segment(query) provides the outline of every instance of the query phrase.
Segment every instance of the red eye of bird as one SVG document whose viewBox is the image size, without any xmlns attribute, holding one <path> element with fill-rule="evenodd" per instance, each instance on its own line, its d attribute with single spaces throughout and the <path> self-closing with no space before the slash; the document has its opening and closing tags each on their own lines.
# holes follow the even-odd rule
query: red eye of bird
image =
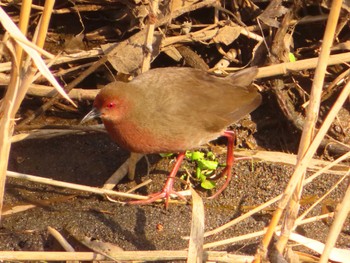
<svg viewBox="0 0 350 263">
<path fill-rule="evenodd" d="M 116 105 L 115 104 L 114 102 L 111 102 L 107 104 L 107 108 L 111 109 L 112 108 Z"/>
</svg>

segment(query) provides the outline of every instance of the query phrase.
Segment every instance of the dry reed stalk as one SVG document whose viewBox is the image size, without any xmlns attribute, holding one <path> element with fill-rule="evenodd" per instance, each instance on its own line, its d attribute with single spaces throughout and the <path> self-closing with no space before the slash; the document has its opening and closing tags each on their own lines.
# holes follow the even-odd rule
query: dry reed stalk
<svg viewBox="0 0 350 263">
<path fill-rule="evenodd" d="M 37 46 L 41 47 L 41 49 L 44 45 L 47 35 L 48 28 L 51 17 L 52 11 L 53 13 L 53 8 L 55 1 L 56 0 L 46 0 L 45 3 L 41 22 L 39 27 L 38 36 L 35 42 Z"/>
<path fill-rule="evenodd" d="M 52 252 L 36 251 L 32 252 L 28 251 L 0 251 L 0 260 L 7 261 L 61 261 L 76 260 L 87 261 L 107 260 L 109 259 L 100 254 L 92 252 Z"/>
<path fill-rule="evenodd" d="M 235 150 L 235 156 L 240 157 L 250 157 L 255 162 L 263 161 L 270 163 L 277 163 L 291 165 L 295 166 L 297 157 L 295 154 L 291 154 L 282 152 L 269 151 L 251 150 Z M 318 171 L 333 162 L 320 159 L 312 158 L 309 163 L 307 169 L 310 171 Z M 345 164 L 337 164 L 327 171 L 327 173 L 337 175 L 342 175 L 349 167 Z M 350 146 L 349 149 L 350 151 Z"/>
<path fill-rule="evenodd" d="M 93 89 L 89 90 L 85 89 L 75 88 L 68 92 L 68 96 L 72 99 L 75 99 L 80 101 L 83 100 L 94 100 L 99 91 L 98 89 Z M 27 93 L 27 95 L 29 95 L 39 97 L 46 97 L 51 98 L 55 96 L 56 92 L 54 88 L 47 86 L 35 84 L 31 84 Z"/>
<path fill-rule="evenodd" d="M 148 199 L 148 197 L 146 196 L 139 195 L 121 192 L 114 191 L 112 190 L 94 187 L 87 186 L 59 181 L 47 178 L 44 178 L 32 175 L 20 173 L 9 171 L 7 171 L 7 176 L 14 178 L 45 184 L 54 186 L 76 190 L 93 193 L 103 195 L 117 196 L 118 197 L 133 199 Z M 184 191 L 180 191 L 179 193 L 184 196 L 190 196 L 190 190 L 186 190 Z"/>
<path fill-rule="evenodd" d="M 37 129 L 33 128 L 29 133 L 20 133 L 12 136 L 11 141 L 13 143 L 18 142 L 23 140 L 36 139 L 49 139 L 55 137 L 62 136 L 70 134 L 85 134 L 89 132 L 95 132 L 106 133 L 106 131 L 104 127 L 100 127 L 100 125 L 95 125 L 97 126 L 77 126 L 75 129 L 73 125 L 70 129 L 58 129 L 60 128 L 54 129 Z"/>
<path fill-rule="evenodd" d="M 215 7 L 214 12 L 214 17 L 213 21 L 214 19 L 214 24 L 217 24 L 219 21 L 219 14 L 220 16 L 219 10 L 220 12 L 219 8 Z M 216 4 L 217 6 L 221 6 L 221 4 L 219 0 Z"/>
<path fill-rule="evenodd" d="M 323 15 L 309 16 L 302 17 L 300 20 L 298 17 L 298 20 L 291 20 L 289 24 L 287 25 L 291 26 L 300 25 L 318 22 L 323 22 L 328 19 L 328 14 L 321 14 Z M 259 24 L 261 25 L 253 25 L 246 27 L 248 31 L 259 31 L 269 29 L 271 28 L 269 26 L 264 24 Z"/>
<path fill-rule="evenodd" d="M 316 150 L 318 145 L 316 142 L 322 140 L 321 136 L 325 134 L 329 128 L 336 116 L 338 112 L 344 103 L 347 99 L 350 93 L 350 83 L 348 83 L 344 88 L 328 114 L 319 132 L 310 146 L 309 149 Z M 327 238 L 327 241 L 330 240 L 339 234 L 339 231 L 337 234 L 337 231 L 342 225 L 344 221 L 346 216 L 338 221 L 338 220 L 332 224 L 331 233 L 333 234 Z M 345 211 L 349 212 L 348 207 L 349 209 L 349 204 L 347 198 L 346 200 L 347 196 L 348 192 L 347 192 L 343 200 L 342 205 L 344 206 L 340 216 L 340 217 L 344 216 L 344 211 Z M 326 254 L 329 253 L 332 248 L 333 248 L 334 244 L 331 240 L 328 244 L 332 247 L 327 247 L 327 243 L 325 248 L 326 250 Z M 308 150 L 305 155 L 309 155 L 310 157 L 310 151 Z M 333 228 L 334 223 L 338 223 L 338 225 Z M 349 152 L 345 155 L 348 155 L 350 152 Z M 328 257 L 327 254 L 326 257 Z"/>
<path fill-rule="evenodd" d="M 191 186 L 192 206 L 191 232 L 188 249 L 188 253 L 187 262 L 190 263 L 199 263 L 203 262 L 203 251 L 204 235 L 205 217 L 203 200 Z"/>
<path fill-rule="evenodd" d="M 86 51 L 80 51 L 76 53 L 70 54 L 60 54 L 56 57 L 47 52 L 37 48 L 33 43 L 30 47 L 37 49 L 37 51 L 42 52 L 43 52 L 43 55 L 51 59 L 54 59 L 52 65 L 57 65 L 75 62 L 81 60 L 89 58 L 89 59 L 93 58 L 97 58 L 105 54 L 102 52 L 101 48 L 96 48 L 92 50 Z M 0 72 L 5 72 L 10 70 L 11 68 L 11 62 L 2 62 L 4 63 L 0 63 Z M 4 85 L 8 83 L 8 79 L 6 83 L 4 76 L 0 83 L 2 85 Z M 50 62 L 48 61 L 44 61 L 48 64 Z"/>
<path fill-rule="evenodd" d="M 349 175 L 349 170 L 346 174 L 345 172 L 344 174 L 329 190 L 322 196 L 317 200 L 307 209 L 300 215 L 296 221 L 296 223 L 301 220 L 303 220 L 312 210 L 313 209 L 319 204 L 334 190 L 344 181 L 344 179 L 348 177 Z M 295 230 L 295 227 L 294 228 Z"/>
<path fill-rule="evenodd" d="M 204 244 L 203 248 L 206 249 L 230 244 L 235 243 L 249 239 L 256 238 L 264 235 L 268 230 L 268 228 L 263 229 L 265 230 L 258 231 L 251 233 L 231 238 L 223 240 L 213 242 Z M 308 218 L 303 220 L 299 220 L 297 226 L 303 225 L 311 223 L 322 220 L 323 219 L 330 218 L 334 216 L 333 212 L 330 213 L 321 215 Z M 281 225 L 279 225 L 275 227 L 276 231 L 277 231 L 281 229 Z"/>
<path fill-rule="evenodd" d="M 328 60 L 329 54 L 329 48 L 333 41 L 333 35 L 330 41 L 324 38 L 320 59 L 316 72 L 319 77 L 315 78 L 311 94 L 310 103 L 307 113 L 307 119 L 300 144 L 299 157 L 295 170 L 287 186 L 271 221 L 268 230 L 263 239 L 261 248 L 256 255 L 254 262 L 260 262 L 262 257 L 266 257 L 267 248 L 271 240 L 276 227 L 295 190 L 301 181 L 306 170 L 307 164 L 317 149 L 319 144 L 329 127 L 332 121 L 328 123 L 325 121 L 320 130 L 314 139 L 310 147 L 308 147 L 310 141 L 313 137 L 314 125 L 316 119 L 318 115 L 318 111 L 322 89 L 323 79 L 322 74 L 328 65 L 322 61 Z M 331 12 L 327 24 L 325 34 L 328 38 L 330 33 L 335 31 L 335 26 L 332 20 L 338 21 L 338 17 L 340 12 L 342 1 L 340 0 L 335 0 L 332 4 Z M 280 241 L 277 248 L 281 254 L 284 247 L 284 241 Z M 323 129 L 322 128 L 327 126 L 327 130 Z"/>
<path fill-rule="evenodd" d="M 19 83 L 19 78 L 18 76 L 19 72 L 19 68 L 14 54 L 14 50 L 13 45 L 11 49 L 9 42 L 8 46 L 13 60 L 13 67 L 11 71 L 11 78 L 7 90 L 5 97 L 4 97 L 0 106 L 0 116 L 1 114 L 0 123 L 0 220 L 1 218 L 1 213 L 3 206 L 3 201 L 5 188 L 6 174 L 7 170 L 11 144 L 11 137 L 13 132 L 14 120 L 15 116 L 14 101 L 16 97 Z"/>
<path fill-rule="evenodd" d="M 306 152 L 303 159 L 301 161 L 296 167 L 291 179 L 282 197 L 278 210 L 275 211 L 273 219 L 278 221 L 280 217 L 283 210 L 282 207 L 286 206 L 291 195 L 297 184 L 297 181 L 293 178 L 296 176 L 300 176 L 300 173 L 303 173 L 305 170 L 309 161 L 317 149 L 320 142 L 326 133 L 335 117 L 338 112 L 349 95 L 350 91 L 350 82 L 344 88 L 325 120 L 319 131 L 316 135 L 310 146 Z M 274 230 L 269 228 L 269 231 L 272 231 L 272 233 L 269 233 L 269 236 L 273 233 Z M 270 226 L 277 221 L 270 221 Z M 268 237 L 267 233 L 264 238 Z M 346 154 L 347 158 L 350 155 Z M 267 240 L 264 241 L 267 243 L 268 244 Z M 254 262 L 259 262 L 258 260 Z"/>
<path fill-rule="evenodd" d="M 136 191 L 138 189 L 147 185 L 151 183 L 153 181 L 150 179 L 147 180 L 141 183 L 136 185 L 136 186 L 131 188 L 127 191 L 125 192 L 128 193 L 132 193 Z"/>
<path fill-rule="evenodd" d="M 337 100 L 328 114 L 321 127 L 315 137 L 310 146 L 307 150 L 303 158 L 296 167 L 291 179 L 288 184 L 280 202 L 278 210 L 274 214 L 273 221 L 270 222 L 270 226 L 276 223 L 275 220 L 279 220 L 284 207 L 287 205 L 290 197 L 297 184 L 295 177 L 299 177 L 302 172 L 306 169 L 309 161 L 317 150 L 319 144 L 322 140 L 340 109 L 349 96 L 350 90 L 350 82 L 344 88 L 339 96 Z M 273 229 L 271 229 L 272 233 L 269 233 L 270 238 L 273 233 Z M 266 239 L 264 244 L 268 243 Z"/>
<path fill-rule="evenodd" d="M 6 173 L 11 143 L 11 138 L 13 131 L 13 127 L 15 119 L 15 115 L 25 95 L 37 69 L 32 64 L 22 75 L 22 71 L 20 71 L 21 61 L 17 60 L 14 49 L 18 50 L 17 56 L 22 57 L 20 50 L 23 48 L 34 61 L 39 70 L 48 76 L 48 78 L 60 92 L 66 96 L 57 82 L 53 77 L 38 53 L 36 48 L 33 48 L 33 44 L 29 42 L 26 38 L 4 11 L 0 7 L 0 16 L 1 22 L 5 29 L 16 42 L 17 47 L 14 47 L 11 40 L 7 41 L 7 46 L 12 56 L 12 68 L 10 82 L 1 106 L 0 133 L 1 142 L 0 145 L 0 155 L 1 159 L 0 164 L 0 212 L 2 209 L 5 185 Z M 48 25 L 50 19 L 47 19 L 39 25 L 45 29 L 41 31 L 45 40 L 46 37 L 46 32 Z M 30 9 L 24 7 L 21 11 L 26 13 L 21 16 L 26 18 Z M 47 12 L 50 16 L 51 10 L 47 9 Z M 22 26 L 26 24 L 24 20 Z M 40 45 L 38 48 L 43 48 Z M 49 6 L 49 1 L 47 1 Z"/>
<path fill-rule="evenodd" d="M 22 2 L 20 14 L 20 18 L 18 26 L 20 31 L 25 35 L 27 34 L 27 32 L 29 21 L 31 8 L 32 0 L 23 0 Z M 16 55 L 17 61 L 21 62 L 22 60 L 23 49 L 18 44 L 16 47 Z"/>
<path fill-rule="evenodd" d="M 259 72 L 257 78 L 271 77 L 285 74 L 290 71 L 297 71 L 307 69 L 311 69 L 316 67 L 318 58 L 310 58 L 293 62 L 285 63 L 263 67 L 259 67 Z M 55 92 L 55 88 L 47 86 L 35 84 L 31 84 L 28 90 L 28 95 L 44 97 L 53 97 Z M 83 100 L 81 99 L 93 100 L 99 91 L 100 90 L 86 90 L 76 88 L 78 89 L 73 89 L 68 93 L 70 98 L 74 99 Z M 343 63 L 350 62 L 350 52 L 339 54 L 331 55 L 327 62 L 328 66 Z M 77 57 L 77 60 L 91 55 L 86 54 L 86 52 L 81 52 L 77 54 L 83 53 L 81 57 Z M 65 56 L 64 59 L 61 63 L 65 63 L 71 61 L 71 58 Z M 225 68 L 224 71 L 232 71 L 236 70 L 236 68 Z M 8 80 L 3 79 L 0 84 L 8 84 Z M 60 58 L 59 56 L 55 61 L 54 65 L 59 64 L 55 62 L 57 62 Z M 0 64 L 0 68 L 2 68 L 2 64 Z M 100 53 L 96 53 L 96 57 L 97 55 Z"/>
<path fill-rule="evenodd" d="M 320 259 L 319 263 L 324 263 L 328 262 L 328 259 L 333 249 L 339 234 L 341 231 L 344 223 L 350 211 L 350 185 L 349 185 L 343 199 L 341 203 L 337 206 L 335 214 L 335 218 L 330 229 L 330 231 L 327 238 L 323 252 Z"/>
<path fill-rule="evenodd" d="M 17 110 L 15 106 L 15 101 L 18 93 L 20 68 L 18 63 L 21 63 L 22 56 L 23 50 L 21 45 L 13 46 L 13 42 L 6 44 L 12 56 L 12 67 L 10 75 L 10 79 L 5 96 L 0 105 L 0 174 L 0 221 L 1 219 L 1 213 L 3 206 L 3 201 L 5 189 L 6 174 L 11 144 L 11 137 L 13 132 L 14 124 L 15 114 Z M 20 31 L 26 34 L 29 19 L 30 11 L 30 7 L 31 1 L 24 1 L 23 5 L 21 9 L 20 24 Z"/>
<path fill-rule="evenodd" d="M 8 171 L 7 176 L 19 179 L 22 179 L 34 182 L 65 188 L 82 191 L 98 194 L 102 195 L 106 195 L 135 199 L 147 199 L 148 197 L 143 196 L 139 195 L 131 194 L 105 189 L 94 187 L 87 186 L 71 183 L 64 182 L 46 178 L 25 174 Z"/>
<path fill-rule="evenodd" d="M 232 226 L 257 213 L 276 202 L 282 197 L 282 194 L 281 194 L 259 206 L 244 214 L 221 226 L 205 233 L 204 236 L 205 237 L 215 234 L 216 234 Z M 304 183 L 306 185 L 310 183 L 314 180 L 319 176 L 325 173 L 330 170 L 333 166 L 335 166 L 339 163 L 349 158 L 350 158 L 350 151 L 327 165 L 306 179 Z M 297 220 L 297 221 L 305 217 L 306 214 L 303 213 Z M 346 175 L 346 171 L 343 172 L 343 176 L 345 179 Z"/>
<path fill-rule="evenodd" d="M 41 251 L 37 252 L 21 251 L 2 251 L 0 254 L 0 260 L 9 261 L 26 261 L 30 260 L 43 261 L 66 261 L 70 260 L 89 261 L 105 261 L 110 259 L 98 253 L 92 252 L 45 252 Z M 119 251 L 116 260 L 132 262 L 139 261 L 173 260 L 187 260 L 187 250 L 161 250 L 159 251 Z M 236 255 L 221 251 L 205 251 L 203 256 L 206 262 L 216 262 L 239 263 L 243 263 L 250 262 L 253 258 L 252 256 Z"/>
<path fill-rule="evenodd" d="M 94 62 L 90 62 L 88 63 L 82 64 L 77 66 L 73 66 L 67 69 L 61 69 L 58 71 L 52 74 L 56 77 L 64 76 L 65 75 L 73 72 L 78 71 L 82 69 L 90 67 Z"/>
<path fill-rule="evenodd" d="M 271 77 L 279 75 L 284 75 L 289 72 L 315 68 L 318 62 L 319 58 L 318 56 L 317 58 L 313 58 L 300 60 L 295 62 L 291 62 L 273 65 L 264 67 L 260 67 L 258 73 L 257 78 Z M 324 63 L 327 63 L 327 66 L 350 62 L 350 52 L 346 52 L 341 54 L 331 55 L 327 61 L 324 61 Z M 235 69 L 230 68 L 224 69 L 228 71 Z"/>
<path fill-rule="evenodd" d="M 318 118 L 321 101 L 322 90 L 327 66 L 327 62 L 330 55 L 330 51 L 333 44 L 336 29 L 341 9 L 342 1 L 334 1 L 331 8 L 324 35 L 321 50 L 312 85 L 310 97 L 310 103 L 307 109 L 307 114 L 299 146 L 296 166 L 301 161 L 305 153 L 313 140 L 316 128 L 316 125 Z M 299 203 L 301 198 L 306 171 L 306 169 L 300 173 L 299 178 L 294 179 L 298 181 L 293 194 L 291 192 L 291 200 L 290 200 L 285 213 L 284 223 L 284 227 L 282 228 L 280 236 L 276 244 L 276 249 L 282 254 L 287 244 L 291 232 L 294 228 L 295 220 L 299 211 L 300 205 Z"/>
<path fill-rule="evenodd" d="M 130 153 L 130 157 L 110 176 L 104 184 L 103 188 L 106 189 L 113 189 L 119 181 L 123 179 L 124 178 L 127 173 L 129 178 L 129 179 L 133 180 L 134 178 L 135 170 L 134 170 L 137 163 L 137 162 L 141 160 L 144 156 L 143 154 L 134 153 Z"/>
<path fill-rule="evenodd" d="M 290 240 L 297 243 L 298 244 L 294 244 L 294 246 L 296 245 L 300 246 L 301 245 L 312 250 L 317 253 L 321 255 L 325 247 L 325 244 L 321 242 L 314 239 L 309 238 L 293 232 L 290 236 Z M 344 248 L 333 248 L 330 255 L 329 259 L 333 262 L 340 262 L 344 263 L 349 262 L 350 255 L 350 251 L 348 249 Z M 309 255 L 310 259 L 305 259 L 299 258 L 299 262 L 319 262 L 319 258 Z M 290 250 L 289 256 L 288 254 L 290 261 L 288 262 L 294 262 L 292 258 L 293 258 L 292 254 L 294 254 L 294 252 Z M 298 256 L 300 255 L 300 252 L 295 252 Z M 278 235 L 278 231 L 276 234 Z M 292 247 L 293 245 L 289 246 Z M 312 259 L 311 261 L 309 260 Z"/>
<path fill-rule="evenodd" d="M 71 252 L 75 252 L 74 248 L 70 245 L 66 239 L 55 229 L 49 226 L 48 225 L 47 229 L 50 234 L 56 239 L 65 250 L 66 251 Z"/>
<path fill-rule="evenodd" d="M 109 10 L 113 9 L 113 5 L 111 2 L 113 1 L 107 1 L 111 3 L 112 4 L 106 5 L 108 6 L 90 4 L 86 5 L 80 5 L 74 6 L 74 9 L 70 8 L 65 8 L 55 9 L 51 12 L 54 14 L 67 14 L 75 12 L 85 12 L 98 11 Z M 43 9 L 43 7 L 39 5 L 34 5 L 33 3 L 32 7 L 33 9 L 42 11 Z"/>
</svg>

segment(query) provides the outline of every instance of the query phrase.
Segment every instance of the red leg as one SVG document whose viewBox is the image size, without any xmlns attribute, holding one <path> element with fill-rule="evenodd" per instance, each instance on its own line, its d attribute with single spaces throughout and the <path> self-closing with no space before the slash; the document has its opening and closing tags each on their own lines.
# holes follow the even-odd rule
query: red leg
<svg viewBox="0 0 350 263">
<path fill-rule="evenodd" d="M 150 198 L 146 200 L 140 200 L 127 202 L 130 204 L 148 204 L 162 198 L 165 198 L 165 206 L 167 209 L 168 205 L 168 202 L 171 194 L 175 194 L 176 195 L 182 199 L 186 200 L 182 195 L 177 192 L 173 190 L 173 186 L 175 178 L 176 175 L 179 169 L 184 158 L 185 154 L 184 151 L 177 156 L 177 158 L 176 162 L 170 174 L 169 175 L 167 180 L 161 192 L 149 195 Z"/>
<path fill-rule="evenodd" d="M 208 198 L 211 199 L 215 198 L 224 191 L 229 184 L 232 176 L 232 170 L 233 164 L 235 160 L 233 152 L 234 148 L 234 143 L 235 135 L 233 131 L 225 131 L 224 134 L 225 138 L 226 136 L 228 140 L 227 147 L 227 155 L 226 166 L 224 169 L 221 174 L 223 177 L 226 173 L 226 180 L 223 186 L 213 195 Z"/>
</svg>

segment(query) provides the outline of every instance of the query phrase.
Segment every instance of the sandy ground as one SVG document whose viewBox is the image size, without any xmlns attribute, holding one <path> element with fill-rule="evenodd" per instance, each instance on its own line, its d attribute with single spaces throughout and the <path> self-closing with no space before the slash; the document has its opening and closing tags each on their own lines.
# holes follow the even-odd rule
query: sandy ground
<svg viewBox="0 0 350 263">
<path fill-rule="evenodd" d="M 166 211 L 163 204 L 156 204 L 139 206 L 135 205 L 125 205 L 111 202 L 102 196 L 8 178 L 6 186 L 5 207 L 9 208 L 20 204 L 36 204 L 36 207 L 20 213 L 4 216 L 0 231 L 0 250 L 49 251 L 62 249 L 47 230 L 48 226 L 54 227 L 68 239 L 79 252 L 87 249 L 75 241 L 66 229 L 73 229 L 80 234 L 99 240 L 116 244 L 126 250 L 142 250 L 185 249 L 189 242 L 182 238 L 190 234 L 191 204 L 171 204 Z M 108 178 L 128 157 L 128 153 L 113 143 L 106 134 L 93 133 L 84 135 L 72 135 L 43 140 L 28 140 L 13 144 L 11 154 L 9 170 L 90 186 L 101 186 Z M 214 229 L 237 217 L 246 211 L 274 197 L 282 192 L 293 170 L 291 166 L 262 162 L 241 161 L 235 166 L 233 179 L 226 191 L 215 200 L 205 199 L 206 230 Z M 154 181 L 137 192 L 143 194 L 153 193 L 160 190 L 172 165 L 173 158 L 161 158 L 157 155 L 149 155 L 150 172 L 147 176 L 147 162 L 143 159 L 138 165 L 135 181 L 123 180 L 118 186 L 118 190 L 124 191 L 149 178 Z M 273 210 L 269 209 L 251 217 L 217 235 L 206 238 L 205 243 L 211 242 L 258 231 L 268 224 Z M 313 200 L 325 193 L 339 177 L 332 175 L 324 175 L 306 188 L 303 197 Z M 329 222 L 320 221 L 297 228 L 299 233 L 324 242 L 329 228 Z M 290 134 L 289 128 L 276 130 L 276 136 L 262 140 L 268 132 L 269 125 L 261 125 L 261 119 L 258 112 L 253 119 L 257 117 L 258 131 L 255 136 L 259 145 L 267 145 L 273 141 L 275 149 L 281 141 L 277 134 Z M 255 238 L 225 246 L 221 246 L 213 249 L 237 253 L 254 254 L 261 238 Z M 328 209 L 333 209 L 343 195 L 347 182 L 344 182 L 327 200 Z M 346 246 L 350 243 L 349 224 L 346 224 L 338 242 L 338 246 Z M 312 215 L 321 214 L 325 204 L 313 210 Z M 301 208 L 303 212 L 313 201 L 305 201 Z M 203 197 L 211 194 L 201 189 L 197 189 Z M 192 164 L 186 163 L 182 166 L 192 168 Z M 182 188 L 183 184 L 177 183 L 176 189 Z M 224 153 L 220 158 L 223 163 L 225 159 Z M 181 168 L 181 174 L 185 169 Z"/>
</svg>

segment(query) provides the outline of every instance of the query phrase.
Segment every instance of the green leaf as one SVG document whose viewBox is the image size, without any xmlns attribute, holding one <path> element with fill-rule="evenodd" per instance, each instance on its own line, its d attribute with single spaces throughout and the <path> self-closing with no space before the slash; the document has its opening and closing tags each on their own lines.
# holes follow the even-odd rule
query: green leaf
<svg viewBox="0 0 350 263">
<path fill-rule="evenodd" d="M 210 151 L 210 152 L 207 153 L 207 158 L 212 159 L 210 160 L 215 160 L 216 158 L 215 154 L 214 153 Z"/>
<path fill-rule="evenodd" d="M 203 182 L 202 180 L 201 187 L 208 190 L 213 189 L 216 185 L 216 183 L 212 181 L 208 180 L 204 180 Z"/>
<path fill-rule="evenodd" d="M 218 165 L 218 162 L 216 161 L 207 160 L 203 159 L 204 160 L 198 160 L 198 166 L 199 166 L 201 170 L 206 170 L 206 169 L 210 170 L 214 170 L 217 169 Z"/>
<path fill-rule="evenodd" d="M 201 173 L 199 178 L 201 182 L 203 182 L 207 180 L 207 179 L 205 175 Z"/>
<path fill-rule="evenodd" d="M 206 154 L 202 152 L 198 151 L 187 151 L 186 153 L 186 157 L 190 159 L 191 161 L 195 161 L 197 165 L 196 164 L 196 169 L 195 171 L 196 177 L 201 183 L 201 187 L 208 190 L 213 189 L 216 185 L 216 183 L 212 181 L 207 179 L 207 176 L 209 176 L 213 174 L 219 165 L 218 161 L 214 161 L 216 158 L 213 152 L 209 152 Z"/>
<path fill-rule="evenodd" d="M 296 58 L 293 53 L 289 53 L 289 58 L 290 62 L 296 62 L 297 59 Z"/>
<path fill-rule="evenodd" d="M 215 170 L 203 170 L 202 173 L 203 174 L 207 177 L 210 176 L 214 174 Z"/>
<path fill-rule="evenodd" d="M 196 170 L 196 176 L 199 180 L 201 178 L 202 172 L 201 170 L 197 165 Z"/>
<path fill-rule="evenodd" d="M 203 152 L 195 151 L 193 152 L 192 153 L 190 157 L 189 157 L 192 161 L 196 161 L 204 158 L 204 154 Z"/>
</svg>

